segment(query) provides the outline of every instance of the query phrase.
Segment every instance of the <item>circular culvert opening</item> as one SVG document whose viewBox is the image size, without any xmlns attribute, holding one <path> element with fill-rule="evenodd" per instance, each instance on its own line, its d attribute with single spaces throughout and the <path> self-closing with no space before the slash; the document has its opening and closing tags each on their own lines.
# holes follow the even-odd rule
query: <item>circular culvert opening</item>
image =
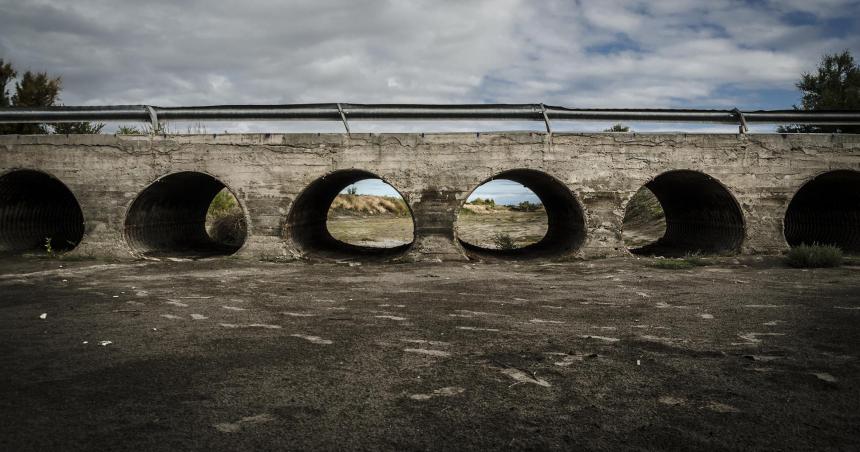
<svg viewBox="0 0 860 452">
<path fill-rule="evenodd" d="M 59 180 L 47 174 L 32 170 L 16 170 L 0 177 L 0 252 L 47 251 L 69 251 L 80 243 L 84 233 L 84 219 L 80 206 L 71 191 Z"/>
<path fill-rule="evenodd" d="M 389 255 L 402 253 L 410 247 L 414 240 L 413 216 L 408 204 L 395 188 L 372 173 L 360 170 L 344 170 L 329 174 L 313 182 L 297 197 L 288 216 L 286 231 L 296 245 L 305 251 L 323 255 L 339 256 L 360 255 Z"/>
<path fill-rule="evenodd" d="M 784 220 L 784 231 L 786 240 L 791 247 L 803 244 L 834 245 L 847 252 L 855 253 L 860 251 L 860 172 L 849 170 L 838 170 L 822 174 L 803 185 L 790 202 Z"/>
<path fill-rule="evenodd" d="M 630 251 L 635 254 L 648 255 L 680 256 L 699 253 L 709 254 L 738 251 L 743 241 L 744 231 L 743 215 L 738 204 L 728 189 L 712 177 L 699 172 L 687 170 L 677 170 L 662 174 L 651 180 L 628 201 L 623 222 L 623 238 Z"/>
<path fill-rule="evenodd" d="M 456 225 L 456 234 L 460 243 L 466 251 L 473 254 L 506 257 L 534 257 L 565 254 L 574 251 L 580 247 L 585 237 L 585 218 L 581 205 L 566 186 L 548 174 L 536 170 L 518 169 L 503 172 L 484 182 L 472 192 L 460 210 Z"/>
<path fill-rule="evenodd" d="M 201 257 L 233 254 L 244 244 L 247 228 L 245 215 L 235 197 L 222 182 L 207 174 L 196 172 L 181 172 L 166 176 L 156 181 L 139 194 L 128 210 L 125 223 L 125 234 L 130 247 L 137 253 L 149 256 L 168 256 Z"/>
</svg>

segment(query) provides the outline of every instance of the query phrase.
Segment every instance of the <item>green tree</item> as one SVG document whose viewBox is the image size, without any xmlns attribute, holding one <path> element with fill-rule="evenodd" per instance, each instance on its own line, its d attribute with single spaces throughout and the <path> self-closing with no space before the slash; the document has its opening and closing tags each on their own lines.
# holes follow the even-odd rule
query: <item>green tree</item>
<svg viewBox="0 0 860 452">
<path fill-rule="evenodd" d="M 0 59 L 0 108 L 3 108 L 11 106 L 11 101 L 6 87 L 17 75 L 16 71 L 12 67 L 11 63 L 7 63 L 2 59 Z"/>
<path fill-rule="evenodd" d="M 631 128 L 620 123 L 618 123 L 609 128 L 604 130 L 604 132 L 631 132 Z"/>
<path fill-rule="evenodd" d="M 99 134 L 105 125 L 104 123 L 76 122 L 72 123 L 62 123 L 56 124 L 53 126 L 55 134 Z"/>
<path fill-rule="evenodd" d="M 816 73 L 803 73 L 800 80 L 796 85 L 802 94 L 801 107 L 794 105 L 794 110 L 855 110 L 860 109 L 860 68 L 855 62 L 850 52 L 846 50 L 840 54 L 828 54 L 823 56 Z M 780 126 L 777 130 L 781 133 L 860 133 L 860 126 L 825 126 L 803 125 Z"/>
<path fill-rule="evenodd" d="M 25 72 L 15 86 L 15 92 L 10 98 L 6 86 L 18 75 L 10 63 L 6 63 L 0 58 L 0 108 L 7 107 L 45 107 L 54 106 L 58 100 L 62 86 L 61 77 L 51 78 L 45 72 L 35 73 L 29 71 Z M 99 133 L 105 124 L 94 124 L 86 122 L 76 123 L 61 124 L 50 127 L 45 124 L 18 124 L 0 125 L 0 134 L 47 134 L 53 131 L 57 133 Z"/>
</svg>

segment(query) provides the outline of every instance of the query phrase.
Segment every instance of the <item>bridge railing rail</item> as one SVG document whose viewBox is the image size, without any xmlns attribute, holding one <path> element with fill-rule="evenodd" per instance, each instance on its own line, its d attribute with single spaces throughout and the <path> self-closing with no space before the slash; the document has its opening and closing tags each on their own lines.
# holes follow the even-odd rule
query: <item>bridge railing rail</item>
<svg viewBox="0 0 860 452">
<path fill-rule="evenodd" d="M 742 132 L 747 132 L 749 123 L 860 126 L 860 110 L 832 110 L 828 111 L 772 110 L 742 111 L 738 109 L 724 110 L 680 109 L 593 109 L 571 108 L 541 104 L 468 104 L 450 105 L 320 103 L 316 104 L 188 106 L 180 107 L 163 107 L 144 105 L 95 106 L 65 106 L 34 108 L 0 108 L 0 123 L 56 123 L 94 121 L 129 121 L 150 123 L 153 130 L 159 130 L 160 121 L 220 121 L 231 120 L 254 121 L 262 120 L 341 121 L 348 133 L 350 120 L 512 120 L 544 122 L 548 132 L 552 132 L 551 121 L 622 121 L 681 122 L 737 124 Z"/>
</svg>

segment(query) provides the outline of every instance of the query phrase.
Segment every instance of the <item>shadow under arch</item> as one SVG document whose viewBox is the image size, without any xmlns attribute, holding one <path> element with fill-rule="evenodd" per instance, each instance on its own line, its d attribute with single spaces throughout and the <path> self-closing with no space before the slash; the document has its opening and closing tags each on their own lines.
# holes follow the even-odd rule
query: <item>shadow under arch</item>
<svg viewBox="0 0 860 452">
<path fill-rule="evenodd" d="M 247 220 L 243 210 L 239 243 L 225 243 L 214 240 L 206 230 L 207 212 L 212 201 L 221 190 L 227 188 L 225 184 L 209 174 L 193 171 L 183 171 L 162 176 L 141 191 L 127 210 L 124 226 L 124 233 L 128 244 L 135 253 L 152 256 L 172 256 L 203 257 L 234 254 L 244 244 Z"/>
<path fill-rule="evenodd" d="M 860 252 L 860 171 L 850 170 L 835 170 L 820 174 L 804 184 L 795 194 L 788 205 L 784 219 L 784 233 L 786 241 L 792 247 L 804 244 L 834 245 L 847 252 L 855 253 Z"/>
<path fill-rule="evenodd" d="M 542 171 L 530 169 L 511 169 L 497 174 L 490 178 L 481 182 L 470 194 L 483 185 L 493 180 L 504 179 L 519 183 L 533 192 L 540 200 L 544 207 L 547 218 L 547 227 L 546 234 L 536 242 L 520 248 L 507 250 L 486 248 L 466 242 L 458 237 L 457 240 L 467 253 L 477 256 L 512 258 L 550 257 L 572 253 L 579 249 L 584 242 L 586 234 L 586 225 L 584 209 L 576 197 L 567 186 L 552 176 Z"/>
<path fill-rule="evenodd" d="M 28 169 L 11 170 L 0 177 L 0 253 L 11 253 L 41 250 L 68 251 L 76 247 L 83 239 L 85 227 L 83 213 L 77 200 L 69 188 L 57 178 L 45 172 Z"/>
<path fill-rule="evenodd" d="M 343 189 L 357 182 L 368 179 L 379 179 L 389 185 L 403 197 L 398 190 L 386 181 L 375 174 L 368 171 L 357 169 L 347 169 L 332 172 L 313 181 L 296 198 L 288 214 L 284 229 L 285 238 L 290 238 L 301 250 L 324 257 L 363 256 L 391 256 L 405 253 L 414 244 L 414 228 L 412 240 L 408 243 L 392 247 L 372 247 L 347 243 L 332 236 L 327 227 L 329 209 L 337 196 Z M 414 214 L 406 202 L 410 220 L 414 223 Z"/>
<path fill-rule="evenodd" d="M 704 173 L 691 170 L 671 170 L 658 175 L 645 184 L 643 188 L 650 190 L 659 202 L 665 215 L 665 231 L 662 236 L 654 242 L 641 247 L 630 249 L 632 254 L 649 255 L 680 256 L 693 253 L 707 253 L 738 252 L 744 240 L 745 230 L 743 214 L 738 203 L 727 187 L 714 178 Z M 631 206 L 625 207 L 625 221 Z"/>
</svg>

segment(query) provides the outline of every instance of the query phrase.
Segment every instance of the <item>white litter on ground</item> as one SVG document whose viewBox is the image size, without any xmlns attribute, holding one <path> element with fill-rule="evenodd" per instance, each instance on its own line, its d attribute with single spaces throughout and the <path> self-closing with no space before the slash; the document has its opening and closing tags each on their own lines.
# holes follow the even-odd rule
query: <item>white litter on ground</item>
<svg viewBox="0 0 860 452">
<path fill-rule="evenodd" d="M 474 331 L 479 331 L 496 332 L 500 331 L 499 329 L 491 328 L 472 327 L 470 326 L 457 326 L 456 328 L 461 330 Z"/>
<path fill-rule="evenodd" d="M 445 351 L 428 349 L 416 348 L 405 348 L 404 350 L 405 352 L 421 354 L 437 357 L 447 357 L 451 355 L 451 353 Z"/>
<path fill-rule="evenodd" d="M 273 421 L 274 419 L 270 414 L 260 414 L 254 416 L 244 417 L 237 421 L 232 423 L 222 423 L 214 424 L 213 427 L 217 430 L 224 433 L 235 433 L 239 432 L 244 424 L 258 424 Z"/>
<path fill-rule="evenodd" d="M 618 338 L 590 335 L 582 335 L 581 338 L 590 339 L 594 339 L 612 343 L 620 341 L 620 339 Z"/>
<path fill-rule="evenodd" d="M 437 389 L 433 391 L 429 394 L 413 394 L 408 397 L 414 400 L 426 400 L 430 399 L 434 397 L 449 397 L 461 394 L 465 392 L 465 389 L 461 387 L 442 387 L 444 388 Z"/>
<path fill-rule="evenodd" d="M 281 314 L 294 317 L 311 317 L 316 316 L 313 314 L 304 313 L 288 312 L 281 312 Z"/>
<path fill-rule="evenodd" d="M 333 341 L 321 338 L 317 336 L 304 335 L 300 334 L 291 334 L 292 337 L 300 338 L 306 340 L 315 344 L 325 345 L 329 345 L 333 343 Z"/>
<path fill-rule="evenodd" d="M 833 383 L 837 382 L 838 380 L 832 375 L 828 373 L 824 372 L 815 372 L 811 374 L 815 376 L 819 379 L 826 382 Z"/>
<path fill-rule="evenodd" d="M 379 318 L 392 320 L 397 321 L 403 321 L 407 320 L 406 318 L 397 316 L 389 315 L 377 315 L 373 317 Z"/>
<path fill-rule="evenodd" d="M 441 341 L 437 341 L 418 339 L 401 339 L 402 342 L 411 343 L 422 344 L 426 344 L 436 346 L 450 346 L 452 343 Z"/>
<path fill-rule="evenodd" d="M 784 336 L 784 333 L 763 333 L 749 332 L 751 333 L 738 334 L 738 337 L 748 342 L 742 343 L 732 343 L 732 345 L 736 345 L 755 344 L 760 343 L 763 341 L 757 337 L 761 336 Z"/>
<path fill-rule="evenodd" d="M 506 368 L 501 370 L 501 372 L 506 375 L 520 383 L 528 383 L 533 384 L 544 387 L 551 387 L 551 384 L 547 381 L 543 379 L 530 375 L 525 372 L 515 368 Z"/>
<path fill-rule="evenodd" d="M 265 324 L 255 323 L 253 324 L 248 324 L 247 327 L 254 328 L 275 329 L 279 329 L 283 328 L 279 325 Z"/>
</svg>

